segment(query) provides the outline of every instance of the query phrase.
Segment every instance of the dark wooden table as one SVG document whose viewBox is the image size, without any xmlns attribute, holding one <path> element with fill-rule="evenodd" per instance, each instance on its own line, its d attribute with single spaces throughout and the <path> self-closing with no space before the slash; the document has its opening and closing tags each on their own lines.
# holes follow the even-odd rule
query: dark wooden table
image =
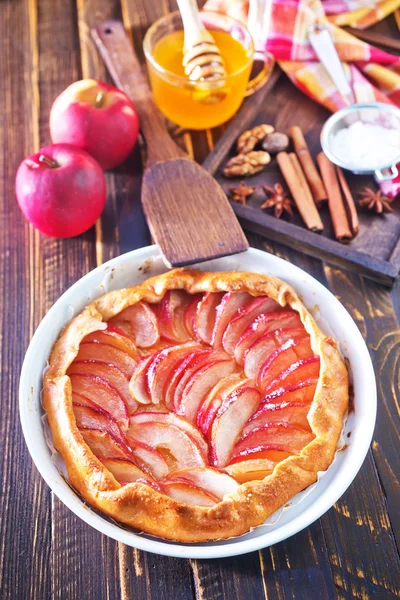
<svg viewBox="0 0 400 600">
<path fill-rule="evenodd" d="M 0 453 L 1 457 L 0 594 L 1 599 L 81 599 L 188 600 L 304 598 L 396 598 L 400 588 L 400 576 L 398 546 L 400 538 L 398 462 L 399 430 L 400 297 L 398 284 L 392 291 L 364 279 L 249 234 L 250 244 L 278 255 L 304 268 L 334 292 L 355 319 L 370 349 L 378 380 L 378 417 L 372 447 L 354 483 L 330 511 L 304 531 L 276 546 L 235 558 L 206 561 L 172 559 L 141 552 L 108 539 L 79 520 L 50 491 L 32 463 L 23 438 L 18 416 L 18 382 L 23 356 L 33 332 L 48 309 L 69 286 L 95 266 L 119 254 L 149 244 L 149 236 L 140 207 L 141 162 L 138 148 L 126 165 L 107 175 L 108 202 L 100 223 L 85 235 L 66 241 L 45 238 L 26 223 L 14 199 L 14 176 L 20 160 L 49 142 L 48 114 L 54 98 L 70 83 L 83 77 L 109 79 L 88 32 L 97 21 L 120 17 L 131 30 L 138 51 L 144 31 L 154 19 L 174 7 L 166 0 L 1 0 L 0 5 L 0 147 L 1 223 L 0 234 L 2 306 Z M 188 152 L 201 161 L 213 146 L 221 131 L 182 135 Z M 397 32 L 392 17 L 379 30 Z"/>
</svg>

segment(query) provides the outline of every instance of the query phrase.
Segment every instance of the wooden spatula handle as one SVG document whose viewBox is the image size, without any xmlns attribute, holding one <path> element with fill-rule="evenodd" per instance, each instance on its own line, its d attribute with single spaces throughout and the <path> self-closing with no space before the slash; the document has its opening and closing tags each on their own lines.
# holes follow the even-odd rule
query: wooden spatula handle
<svg viewBox="0 0 400 600">
<path fill-rule="evenodd" d="M 116 85 L 126 92 L 134 104 L 140 120 L 140 127 L 146 142 L 147 152 L 147 166 L 151 166 L 157 162 L 168 159 L 187 156 L 173 141 L 169 135 L 165 122 L 152 97 L 151 91 L 144 75 L 140 64 L 125 30 L 123 23 L 119 21 L 106 21 L 92 30 L 92 36 L 99 50 Z"/>
</svg>

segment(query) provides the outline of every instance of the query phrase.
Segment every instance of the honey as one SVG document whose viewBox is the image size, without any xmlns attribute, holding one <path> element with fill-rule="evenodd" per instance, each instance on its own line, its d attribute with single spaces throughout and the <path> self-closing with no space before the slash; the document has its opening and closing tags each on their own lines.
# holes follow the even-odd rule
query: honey
<svg viewBox="0 0 400 600">
<path fill-rule="evenodd" d="M 182 64 L 184 35 L 183 31 L 174 31 L 159 39 L 152 51 L 153 60 L 162 68 L 158 69 L 148 60 L 149 73 L 155 102 L 166 117 L 182 127 L 192 129 L 203 129 L 218 126 L 225 122 L 235 114 L 244 98 L 252 64 L 252 53 L 226 31 L 218 30 L 209 30 L 212 35 L 224 61 L 228 75 L 219 85 L 201 82 L 197 83 L 191 81 L 185 76 Z"/>
</svg>

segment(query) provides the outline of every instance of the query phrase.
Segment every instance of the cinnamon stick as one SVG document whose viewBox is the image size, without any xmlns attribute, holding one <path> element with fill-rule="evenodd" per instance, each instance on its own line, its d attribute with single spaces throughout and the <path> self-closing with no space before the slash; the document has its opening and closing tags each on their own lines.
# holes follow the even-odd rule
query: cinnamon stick
<svg viewBox="0 0 400 600">
<path fill-rule="evenodd" d="M 290 128 L 289 132 L 292 138 L 295 151 L 299 160 L 312 193 L 314 200 L 317 205 L 328 198 L 328 196 L 323 182 L 319 174 L 309 151 L 308 146 L 301 129 L 299 126 L 294 126 Z"/>
<path fill-rule="evenodd" d="M 298 209 L 308 229 L 315 231 L 323 231 L 323 225 L 317 209 L 313 200 L 312 195 L 297 158 L 294 153 L 289 154 L 285 152 L 281 152 L 277 154 L 277 162 L 284 178 L 287 184 Z"/>
<path fill-rule="evenodd" d="M 359 228 L 359 221 L 355 203 L 349 187 L 346 180 L 342 170 L 340 167 L 336 166 L 336 170 L 343 195 L 347 214 L 349 222 L 352 232 L 354 236 L 358 234 Z"/>
<path fill-rule="evenodd" d="M 340 189 L 339 183 L 335 169 L 335 167 L 322 151 L 317 157 L 317 162 L 319 166 L 323 181 L 328 194 L 328 204 L 336 239 L 340 241 L 347 241 L 351 239 L 352 235 L 349 224 Z"/>
</svg>

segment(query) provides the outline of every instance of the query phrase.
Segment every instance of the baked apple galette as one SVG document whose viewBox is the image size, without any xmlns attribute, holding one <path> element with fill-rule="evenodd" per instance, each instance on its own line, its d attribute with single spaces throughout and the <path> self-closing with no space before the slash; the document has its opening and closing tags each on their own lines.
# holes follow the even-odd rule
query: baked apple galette
<svg viewBox="0 0 400 600">
<path fill-rule="evenodd" d="M 111 292 L 97 299 L 67 325 L 53 349 L 44 382 L 43 400 L 55 446 L 65 461 L 70 482 L 89 504 L 121 522 L 162 538 L 186 542 L 213 540 L 240 535 L 261 523 L 296 494 L 317 480 L 317 472 L 326 470 L 333 460 L 348 400 L 348 374 L 333 339 L 324 335 L 293 290 L 275 277 L 239 272 L 211 273 L 180 269 L 152 278 L 135 287 Z"/>
</svg>

